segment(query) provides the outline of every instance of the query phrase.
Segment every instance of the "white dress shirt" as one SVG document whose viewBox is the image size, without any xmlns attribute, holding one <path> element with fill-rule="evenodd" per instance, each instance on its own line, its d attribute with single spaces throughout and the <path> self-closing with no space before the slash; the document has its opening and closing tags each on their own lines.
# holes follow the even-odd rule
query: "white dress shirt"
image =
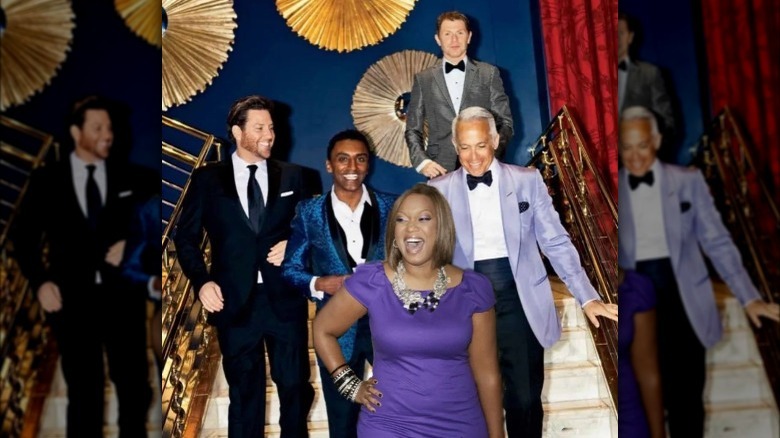
<svg viewBox="0 0 780 438">
<path fill-rule="evenodd" d="M 667 244 L 666 237 L 660 184 L 663 174 L 663 169 L 657 158 L 651 167 L 654 179 L 653 185 L 649 186 L 645 183 L 641 183 L 633 190 L 629 190 L 629 196 L 634 223 L 636 239 L 636 261 L 650 260 L 670 257 L 670 252 Z M 628 171 L 625 178 L 629 176 Z"/>
<path fill-rule="evenodd" d="M 340 200 L 336 194 L 334 188 L 331 189 L 331 202 L 335 218 L 345 234 L 347 243 L 347 250 L 350 256 L 355 262 L 357 266 L 365 263 L 365 258 L 362 257 L 362 250 L 364 242 L 364 236 L 362 235 L 361 222 L 365 204 L 372 205 L 371 199 L 365 186 L 363 184 L 361 198 L 354 212 L 348 204 Z M 314 285 L 319 276 L 314 276 L 310 282 L 310 291 L 312 296 L 321 300 L 324 298 L 324 292 L 316 290 Z"/>
<path fill-rule="evenodd" d="M 106 169 L 104 160 L 98 160 L 93 163 L 88 163 L 82 160 L 74 151 L 70 155 L 71 170 L 74 189 L 80 209 L 86 218 L 88 216 L 86 186 L 89 172 L 86 166 L 90 164 L 95 165 L 95 170 L 93 176 L 99 191 L 102 205 L 105 205 L 107 193 L 107 180 Z M 102 282 L 99 270 L 95 271 L 95 284 L 101 284 Z"/>
<path fill-rule="evenodd" d="M 463 59 L 465 67 L 464 66 L 464 71 L 457 69 L 453 69 L 448 73 L 446 73 L 445 66 L 449 61 L 443 58 L 442 69 L 450 98 L 456 114 L 459 112 L 461 104 L 465 79 L 465 68 L 468 64 L 468 60 L 467 57 Z M 454 65 L 458 63 L 450 63 Z"/>
<path fill-rule="evenodd" d="M 105 161 L 99 160 L 93 163 L 87 163 L 80 158 L 74 151 L 70 155 L 70 160 L 74 190 L 80 207 L 85 217 L 87 217 L 87 204 L 86 185 L 89 171 L 86 166 L 90 164 L 94 164 L 96 167 L 93 175 L 101 196 L 101 203 L 105 206 L 107 191 L 107 179 Z"/>
<path fill-rule="evenodd" d="M 468 190 L 468 196 L 474 242 L 474 261 L 485 260 L 508 257 L 508 253 L 505 240 L 503 221 L 501 212 L 500 195 L 499 190 L 500 170 L 495 157 L 488 170 L 492 171 L 492 183 L 489 187 L 483 183 L 478 184 L 473 190 Z"/>
<path fill-rule="evenodd" d="M 267 161 L 263 160 L 255 163 L 249 163 L 240 158 L 235 151 L 231 156 L 233 167 L 234 179 L 240 203 L 245 214 L 249 217 L 248 202 L 248 195 L 247 190 L 250 174 L 249 165 L 254 164 L 258 166 L 255 172 L 255 178 L 260 187 L 264 204 L 267 204 L 268 184 L 268 178 Z M 258 275 L 257 282 L 258 284 L 263 282 L 261 273 L 258 269 Z"/>
</svg>

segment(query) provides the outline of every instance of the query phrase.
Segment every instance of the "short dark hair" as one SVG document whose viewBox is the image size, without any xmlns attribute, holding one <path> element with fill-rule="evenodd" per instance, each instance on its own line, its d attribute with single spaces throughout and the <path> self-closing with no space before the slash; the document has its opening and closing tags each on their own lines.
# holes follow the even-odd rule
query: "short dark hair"
<svg viewBox="0 0 780 438">
<path fill-rule="evenodd" d="M 448 11 L 441 14 L 437 17 L 436 26 L 436 34 L 438 34 L 441 26 L 442 22 L 446 20 L 457 21 L 459 20 L 464 22 L 467 31 L 471 31 L 468 17 L 462 13 L 458 11 Z"/>
<path fill-rule="evenodd" d="M 233 103 L 229 111 L 226 122 L 229 139 L 235 144 L 236 140 L 232 133 L 232 126 L 237 125 L 243 130 L 247 120 L 249 110 L 267 110 L 273 117 L 273 103 L 270 99 L 257 95 L 251 95 L 240 98 Z"/>
<path fill-rule="evenodd" d="M 629 32 L 635 32 L 637 26 L 635 25 L 637 24 L 634 18 L 625 12 L 619 11 L 618 17 L 618 21 L 625 21 Z"/>
<path fill-rule="evenodd" d="M 330 156 L 332 151 L 337 143 L 344 140 L 353 140 L 361 142 L 365 145 L 367 152 L 371 152 L 370 144 L 366 136 L 361 132 L 355 129 L 348 129 L 337 133 L 330 139 L 327 148 L 326 155 L 326 159 L 330 161 Z"/>
<path fill-rule="evenodd" d="M 109 118 L 113 120 L 113 114 L 114 106 L 110 101 L 100 96 L 94 95 L 90 95 L 79 100 L 74 104 L 68 122 L 69 126 L 74 125 L 81 129 L 85 121 L 85 115 L 88 110 L 104 110 L 109 114 Z"/>
<path fill-rule="evenodd" d="M 385 249 L 386 259 L 391 268 L 396 268 L 402 257 L 400 251 L 395 243 L 395 230 L 397 223 L 395 219 L 402 203 L 411 195 L 416 194 L 428 197 L 434 205 L 434 213 L 437 219 L 437 237 L 434 243 L 433 256 L 433 263 L 436 268 L 452 263 L 455 245 L 455 225 L 451 209 L 448 202 L 437 189 L 424 183 L 417 183 L 411 188 L 404 192 L 395 202 L 388 217 L 385 236 Z"/>
</svg>

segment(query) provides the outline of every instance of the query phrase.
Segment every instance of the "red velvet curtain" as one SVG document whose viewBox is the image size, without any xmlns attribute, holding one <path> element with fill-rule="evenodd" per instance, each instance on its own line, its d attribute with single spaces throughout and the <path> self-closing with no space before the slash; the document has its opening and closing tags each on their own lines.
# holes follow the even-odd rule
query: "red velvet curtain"
<svg viewBox="0 0 780 438">
<path fill-rule="evenodd" d="M 713 116 L 728 104 L 741 125 L 763 179 L 770 187 L 774 186 L 776 201 L 780 190 L 780 42 L 777 35 L 780 25 L 780 3 L 776 0 L 702 0 L 703 25 L 708 62 L 708 70 Z"/>
<path fill-rule="evenodd" d="M 616 198 L 618 160 L 617 145 L 618 140 L 617 119 L 617 26 L 618 0 L 540 0 L 540 6 L 550 101 L 553 116 L 565 103 L 578 124 L 602 171 L 602 175 L 612 183 L 612 195 Z"/>
</svg>

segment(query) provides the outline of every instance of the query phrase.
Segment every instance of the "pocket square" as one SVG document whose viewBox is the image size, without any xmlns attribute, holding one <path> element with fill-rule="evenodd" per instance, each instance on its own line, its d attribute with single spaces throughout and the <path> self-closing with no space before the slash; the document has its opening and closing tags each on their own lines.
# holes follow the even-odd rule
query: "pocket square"
<svg viewBox="0 0 780 438">
<path fill-rule="evenodd" d="M 293 191 L 287 191 L 280 194 L 280 197 L 286 197 L 291 195 L 295 192 Z"/>
<path fill-rule="evenodd" d="M 519 211 L 521 213 L 525 212 L 529 207 L 529 203 L 525 201 L 518 203 Z"/>
<path fill-rule="evenodd" d="M 127 191 L 123 191 L 119 193 L 118 192 L 118 197 L 121 198 L 123 198 L 132 195 L 132 190 L 125 190 Z"/>
<path fill-rule="evenodd" d="M 691 203 L 686 201 L 682 202 L 681 201 L 680 207 L 682 213 L 683 211 L 683 213 L 687 211 L 691 208 Z"/>
</svg>

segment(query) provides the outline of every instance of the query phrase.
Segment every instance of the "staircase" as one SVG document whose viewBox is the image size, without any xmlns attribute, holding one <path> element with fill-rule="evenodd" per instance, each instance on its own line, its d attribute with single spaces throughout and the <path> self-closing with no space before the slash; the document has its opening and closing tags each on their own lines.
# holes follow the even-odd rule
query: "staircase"
<svg viewBox="0 0 780 438">
<path fill-rule="evenodd" d="M 723 340 L 707 351 L 707 381 L 704 394 L 706 412 L 705 438 L 780 437 L 780 417 L 770 384 L 765 373 L 764 366 L 750 323 L 740 304 L 723 283 L 715 282 L 714 286 L 717 303 L 720 309 L 724 328 Z M 766 320 L 765 324 L 774 324 Z"/>
<path fill-rule="evenodd" d="M 563 328 L 561 340 L 545 353 L 545 384 L 542 397 L 545 414 L 544 437 L 557 437 L 600 438 L 617 437 L 617 420 L 591 334 L 586 317 L 560 280 L 551 276 L 551 281 L 557 309 Z M 220 367 L 206 410 L 200 435 L 201 438 L 218 438 L 227 437 L 228 396 L 228 386 Z M 328 438 L 327 417 L 324 399 L 319 388 L 320 377 L 310 339 L 311 376 L 315 391 L 315 399 L 309 417 L 310 438 Z M 266 437 L 278 437 L 280 432 L 278 425 L 278 399 L 274 385 L 268 377 L 267 384 Z M 313 304 L 310 308 L 310 320 L 314 315 Z"/>
</svg>

